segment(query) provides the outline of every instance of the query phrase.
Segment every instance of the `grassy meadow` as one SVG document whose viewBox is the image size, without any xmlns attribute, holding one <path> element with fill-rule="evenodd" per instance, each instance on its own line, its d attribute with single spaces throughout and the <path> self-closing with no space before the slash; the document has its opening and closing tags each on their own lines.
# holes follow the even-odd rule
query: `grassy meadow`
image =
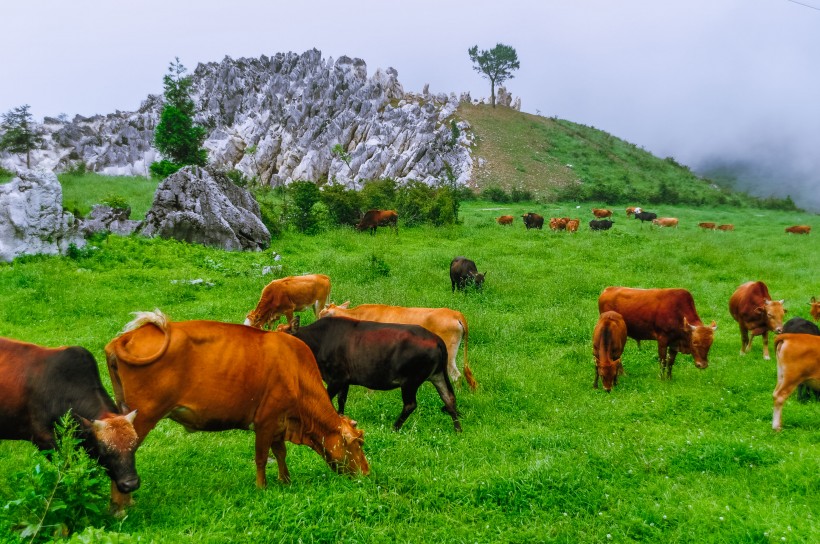
<svg viewBox="0 0 820 544">
<path fill-rule="evenodd" d="M 170 241 L 114 237 L 97 240 L 73 258 L 35 256 L 0 265 L 0 335 L 49 346 L 79 344 L 93 351 L 110 392 L 103 347 L 137 311 L 160 308 L 174 320 L 207 319 L 241 323 L 268 281 L 284 275 L 327 273 L 333 281 L 333 301 L 455 308 L 469 318 L 469 359 L 480 388 L 473 393 L 462 383 L 456 389 L 464 432 L 456 435 L 432 384 L 419 389 L 419 407 L 398 433 L 391 426 L 401 409 L 400 393 L 352 389 L 346 410 L 362 427 L 372 475 L 354 480 L 337 475 L 308 447 L 288 445 L 292 485 L 275 483 L 276 465 L 269 466 L 270 488 L 255 489 L 252 432 L 190 433 L 167 419 L 148 435 L 137 456 L 142 485 L 125 520 L 111 520 L 109 530 L 134 535 L 146 542 L 645 542 L 819 542 L 820 406 L 787 401 L 782 433 L 771 431 L 775 361 L 763 361 L 760 337 L 749 355 L 741 358 L 738 327 L 728 313 L 728 298 L 745 280 L 765 280 L 774 298 L 784 298 L 790 315 L 808 317 L 808 298 L 820 295 L 817 277 L 820 260 L 815 237 L 786 235 L 783 228 L 796 223 L 820 227 L 816 214 L 731 208 L 652 207 L 661 215 L 680 217 L 678 229 L 658 229 L 627 218 L 619 207 L 612 231 L 589 232 L 589 204 L 496 204 L 479 201 L 462 204 L 460 226 L 400 228 L 398 237 L 382 228 L 375 237 L 340 227 L 312 237 L 287 232 L 263 253 L 232 253 Z M 706 370 L 695 369 L 690 356 L 679 355 L 671 381 L 658 379 L 656 343 L 629 341 L 623 359 L 626 374 L 610 395 L 592 388 L 594 374 L 591 341 L 600 290 L 610 285 L 686 288 L 692 292 L 701 319 L 719 324 Z M 38 455 L 29 443 L 0 441 L 0 507 L 15 498 L 12 474 L 35 466 Z M 469 256 L 487 276 L 483 292 L 451 293 L 447 266 L 455 255 Z M 583 219 L 579 233 L 525 230 L 519 216 L 526 211 Z M 735 232 L 704 232 L 695 225 L 701 221 L 736 224 Z M 506 213 L 517 216 L 513 227 L 498 226 L 493 218 Z M 311 312 L 303 312 L 303 324 L 314 320 Z M 262 274 L 267 266 L 279 267 L 273 275 Z"/>
</svg>

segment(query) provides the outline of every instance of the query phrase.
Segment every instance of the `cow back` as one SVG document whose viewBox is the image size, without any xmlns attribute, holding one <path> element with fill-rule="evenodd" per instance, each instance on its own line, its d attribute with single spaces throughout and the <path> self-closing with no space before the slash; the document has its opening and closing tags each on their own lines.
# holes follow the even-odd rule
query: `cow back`
<svg viewBox="0 0 820 544">
<path fill-rule="evenodd" d="M 678 337 L 682 334 L 685 318 L 689 325 L 704 325 L 695 309 L 693 297 L 687 290 L 674 288 L 668 289 L 641 289 L 622 287 L 608 287 L 601 294 L 598 302 L 599 312 L 614 311 L 620 313 L 626 324 L 629 337 L 639 340 L 657 339 L 659 333 Z"/>
</svg>

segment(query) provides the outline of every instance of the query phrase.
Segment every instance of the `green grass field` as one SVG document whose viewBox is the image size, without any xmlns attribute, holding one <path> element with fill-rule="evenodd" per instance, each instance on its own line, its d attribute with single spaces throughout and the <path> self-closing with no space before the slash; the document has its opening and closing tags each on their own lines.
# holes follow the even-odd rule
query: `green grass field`
<svg viewBox="0 0 820 544">
<path fill-rule="evenodd" d="M 728 297 L 743 281 L 764 280 L 775 298 L 785 298 L 789 316 L 808 316 L 808 298 L 819 295 L 817 236 L 786 236 L 784 228 L 795 223 L 820 227 L 816 215 L 731 208 L 690 209 L 662 206 L 651 210 L 680 218 L 680 228 L 661 230 L 627 219 L 619 208 L 612 231 L 589 232 L 590 205 L 494 204 L 479 201 L 462 204 L 463 224 L 450 228 L 401 228 L 398 237 L 383 229 L 375 236 L 338 228 L 313 237 L 287 233 L 263 253 L 231 253 L 169 241 L 111 237 L 76 257 L 27 257 L 0 266 L 0 335 L 50 346 L 80 344 L 94 352 L 110 392 L 102 347 L 131 319 L 130 312 L 160 308 L 174 320 L 209 319 L 241 323 L 268 281 L 284 275 L 325 272 L 333 280 L 333 301 L 455 308 L 466 314 L 470 325 L 469 358 L 480 388 L 473 394 L 462 383 L 456 394 L 465 432 L 456 434 L 431 384 L 419 389 L 419 407 L 398 433 L 391 426 L 401 409 L 400 393 L 352 389 L 346 410 L 363 428 L 372 475 L 354 480 L 336 475 L 307 447 L 288 445 L 291 486 L 275 483 L 275 464 L 269 470 L 270 488 L 255 489 L 252 432 L 190 433 L 166 419 L 150 434 L 136 456 L 143 484 L 125 521 L 111 520 L 109 529 L 156 542 L 661 542 L 820 542 L 820 454 L 820 406 L 787 401 L 781 434 L 770 430 L 776 362 L 763 360 L 759 337 L 748 356 L 739 356 L 740 334 L 728 311 Z M 593 388 L 592 330 L 597 320 L 597 294 L 609 285 L 686 288 L 692 292 L 701 318 L 718 324 L 708 370 L 696 370 L 690 356 L 679 356 L 671 382 L 658 379 L 656 343 L 629 341 L 623 359 L 626 374 L 611 394 Z M 36 464 L 35 448 L 25 442 L 0 442 L 0 507 L 15 497 L 12 475 Z M 451 293 L 447 267 L 455 255 L 469 256 L 487 276 L 484 292 Z M 525 230 L 519 216 L 526 211 L 583 219 L 579 233 Z M 735 232 L 703 232 L 695 226 L 700 220 L 736 224 Z M 493 218 L 506 213 L 517 216 L 513 227 L 498 227 Z M 275 275 L 262 275 L 265 266 L 282 266 Z M 303 324 L 314 319 L 305 311 Z"/>
</svg>

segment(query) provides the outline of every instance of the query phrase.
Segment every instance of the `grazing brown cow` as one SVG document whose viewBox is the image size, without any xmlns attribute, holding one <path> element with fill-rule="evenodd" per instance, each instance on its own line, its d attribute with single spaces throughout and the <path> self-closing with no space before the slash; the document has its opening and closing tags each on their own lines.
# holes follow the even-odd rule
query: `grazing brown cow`
<svg viewBox="0 0 820 544">
<path fill-rule="evenodd" d="M 549 219 L 549 226 L 551 230 L 556 231 L 561 230 L 565 230 L 568 222 L 570 218 L 553 218 L 555 217 Z"/>
<path fill-rule="evenodd" d="M 799 234 L 810 234 L 811 226 L 803 225 L 794 225 L 796 226 L 787 227 L 785 230 L 786 233 Z"/>
<path fill-rule="evenodd" d="M 512 225 L 513 223 L 514 217 L 511 215 L 505 215 L 498 217 L 496 220 L 499 225 Z"/>
<path fill-rule="evenodd" d="M 812 318 L 816 321 L 820 321 L 820 301 L 816 301 L 816 297 L 812 296 L 810 300 L 810 314 Z"/>
<path fill-rule="evenodd" d="M 770 360 L 768 336 L 769 331 L 773 331 L 778 334 L 782 332 L 784 315 L 786 311 L 783 307 L 783 300 L 777 301 L 772 300 L 767 287 L 762 281 L 751 281 L 740 285 L 730 298 L 729 307 L 731 315 L 739 324 L 742 343 L 740 352 L 742 356 L 750 351 L 754 336 L 762 335 L 763 345 L 763 359 Z"/>
<path fill-rule="evenodd" d="M 700 369 L 708 368 L 708 353 L 713 341 L 714 332 L 717 327 L 714 320 L 710 326 L 705 326 L 697 314 L 691 293 L 683 289 L 639 289 L 623 287 L 607 287 L 600 296 L 598 302 L 599 312 L 614 311 L 620 313 L 627 325 L 628 336 L 636 340 L 657 340 L 661 377 L 671 378 L 673 365 L 678 352 L 692 355 L 696 366 Z M 667 349 L 670 353 L 667 359 Z"/>
<path fill-rule="evenodd" d="M 804 384 L 815 390 L 820 390 L 820 337 L 809 334 L 794 334 L 789 333 L 778 335 L 774 341 L 777 363 L 777 385 L 773 393 L 774 402 L 772 428 L 776 431 L 780 431 L 782 427 L 781 417 L 783 404 L 791 394 L 799 385 Z"/>
<path fill-rule="evenodd" d="M 716 223 L 712 222 L 702 222 L 697 225 L 701 228 L 709 230 L 715 230 L 717 227 Z"/>
<path fill-rule="evenodd" d="M 122 493 L 129 493 L 139 488 L 140 482 L 135 466 L 135 451 L 137 447 L 137 434 L 133 425 L 136 414 L 121 415 L 114 402 L 102 386 L 96 361 L 89 351 L 81 347 L 48 348 L 0 337 L 0 439 L 31 441 L 40 450 L 56 450 L 54 426 L 69 410 L 79 427 L 78 438 L 82 447 L 103 466 L 111 481 L 112 508 L 116 514 L 123 513 L 124 504 L 118 500 Z"/>
<path fill-rule="evenodd" d="M 593 332 L 593 351 L 596 367 L 596 373 L 593 387 L 597 389 L 600 376 L 605 391 L 610 392 L 613 386 L 617 384 L 617 377 L 623 374 L 621 358 L 627 338 L 627 327 L 621 315 L 612 311 L 606 311 L 601 314 Z"/>
<path fill-rule="evenodd" d="M 607 209 L 601 209 L 593 208 L 592 211 L 593 215 L 597 218 L 602 219 L 607 218 L 612 216 L 612 211 Z"/>
<path fill-rule="evenodd" d="M 181 424 L 189 431 L 216 431 L 232 429 L 252 429 L 255 433 L 256 484 L 265 488 L 268 453 L 272 451 L 278 463 L 279 481 L 290 482 L 290 476 L 286 464 L 286 441 L 311 447 L 337 472 L 347 474 L 368 474 L 369 466 L 362 450 L 363 432 L 354 428 L 354 422 L 337 414 L 326 393 L 316 361 L 308 346 L 287 334 L 257 330 L 243 325 L 206 321 L 169 322 L 164 314 L 157 310 L 153 312 L 139 312 L 123 333 L 105 346 L 107 363 L 117 402 L 137 409 L 134 425 L 140 443 L 160 420 L 167 417 Z"/>
<path fill-rule="evenodd" d="M 638 207 L 627 207 L 626 210 L 626 215 L 629 219 L 632 215 L 641 209 Z"/>
<path fill-rule="evenodd" d="M 317 318 L 320 311 L 326 305 L 331 288 L 330 278 L 326 275 L 314 274 L 301 276 L 292 276 L 272 281 L 263 290 L 259 301 L 254 310 L 248 313 L 244 324 L 257 328 L 276 325 L 283 314 L 289 323 L 293 321 L 294 313 L 312 307 Z"/>
<path fill-rule="evenodd" d="M 664 217 L 660 218 L 652 219 L 652 224 L 661 227 L 673 227 L 677 228 L 678 224 L 678 219 L 670 217 Z"/>
<path fill-rule="evenodd" d="M 735 228 L 733 224 L 724 224 L 717 226 L 717 230 L 726 231 L 734 231 L 734 227 Z"/>
<path fill-rule="evenodd" d="M 371 235 L 375 234 L 378 226 L 384 227 L 386 226 L 393 227 L 397 235 L 398 233 L 398 215 L 396 211 L 392 210 L 374 210 L 368 210 L 356 228 L 359 231 L 369 230 Z"/>
<path fill-rule="evenodd" d="M 543 226 L 544 220 L 543 216 L 535 213 L 530 212 L 521 216 L 527 230 L 534 228 L 541 230 Z"/>
<path fill-rule="evenodd" d="M 452 382 L 456 383 L 461 375 L 456 364 L 456 360 L 459 347 L 463 337 L 464 343 L 464 351 L 463 366 L 465 379 L 472 390 L 476 389 L 477 383 L 469 366 L 467 353 L 468 341 L 468 326 L 466 318 L 461 312 L 447 308 L 422 308 L 404 307 L 375 304 L 365 304 L 349 309 L 349 301 L 340 305 L 330 304 L 320 312 L 320 317 L 331 316 L 347 317 L 355 319 L 385 323 L 398 323 L 419 325 L 436 334 L 443 339 L 447 347 L 448 355 L 448 373 Z"/>
<path fill-rule="evenodd" d="M 566 229 L 567 231 L 572 233 L 577 232 L 578 229 L 580 224 L 580 220 L 578 219 L 571 219 L 566 222 Z"/>
</svg>

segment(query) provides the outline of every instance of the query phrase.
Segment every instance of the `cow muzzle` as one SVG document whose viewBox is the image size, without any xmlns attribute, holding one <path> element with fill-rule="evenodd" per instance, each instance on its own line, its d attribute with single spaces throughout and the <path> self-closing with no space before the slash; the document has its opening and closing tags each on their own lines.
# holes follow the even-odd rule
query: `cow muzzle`
<svg viewBox="0 0 820 544">
<path fill-rule="evenodd" d="M 706 360 L 703 361 L 695 360 L 695 364 L 698 369 L 706 369 L 708 366 L 708 361 Z"/>
<path fill-rule="evenodd" d="M 133 476 L 116 481 L 116 486 L 118 490 L 122 493 L 130 493 L 139 489 L 141 483 L 139 476 L 133 474 Z"/>
</svg>

